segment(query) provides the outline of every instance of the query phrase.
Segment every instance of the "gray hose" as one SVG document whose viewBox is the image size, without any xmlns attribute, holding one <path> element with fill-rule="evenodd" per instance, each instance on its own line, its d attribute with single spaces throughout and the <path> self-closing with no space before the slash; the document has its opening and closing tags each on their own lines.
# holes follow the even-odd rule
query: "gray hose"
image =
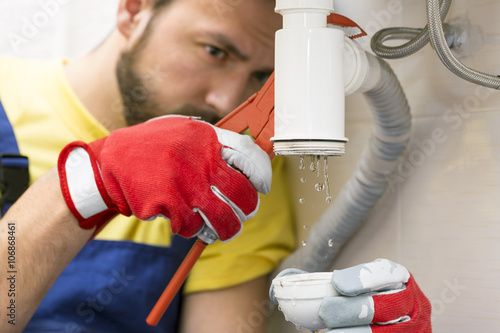
<svg viewBox="0 0 500 333">
<path fill-rule="evenodd" d="M 456 58 L 452 53 L 449 48 L 445 38 L 442 26 L 442 18 L 439 14 L 438 0 L 427 0 L 427 16 L 430 38 L 439 57 L 445 66 L 456 75 L 465 80 L 487 87 L 495 89 L 500 89 L 500 77 L 497 75 L 492 75 L 483 73 L 467 67 L 458 60 Z"/>
<path fill-rule="evenodd" d="M 388 59 L 396 59 L 406 57 L 415 53 L 424 47 L 430 41 L 429 32 L 429 28 L 427 24 L 423 29 L 396 27 L 379 30 L 371 39 L 371 46 L 372 50 L 377 56 Z M 440 12 L 441 21 L 443 21 L 447 14 L 451 4 L 451 0 L 440 0 L 441 7 Z M 384 45 L 384 42 L 390 40 L 411 40 L 402 45 L 393 47 Z"/>
<path fill-rule="evenodd" d="M 298 249 L 282 263 L 277 272 L 290 267 L 299 268 L 310 272 L 330 270 L 334 259 L 344 244 L 361 225 L 384 192 L 390 175 L 397 167 L 399 158 L 404 151 L 408 142 L 411 125 L 411 116 L 409 106 L 399 81 L 387 63 L 379 58 L 375 60 L 379 62 L 381 69 L 380 79 L 373 88 L 367 91 L 364 95 L 370 106 L 374 117 L 374 127 L 373 134 L 360 160 L 354 173 L 344 187 L 336 200 L 313 226 L 306 241 L 307 245 Z"/>
</svg>

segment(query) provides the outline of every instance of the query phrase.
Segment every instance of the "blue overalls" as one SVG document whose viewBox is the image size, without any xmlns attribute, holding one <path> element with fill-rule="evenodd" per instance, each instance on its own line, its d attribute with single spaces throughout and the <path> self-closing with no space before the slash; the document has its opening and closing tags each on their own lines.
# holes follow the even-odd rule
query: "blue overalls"
<svg viewBox="0 0 500 333">
<path fill-rule="evenodd" d="M 145 319 L 191 247 L 195 240 L 174 236 L 170 247 L 158 247 L 126 241 L 113 241 L 91 240 L 64 270 L 45 297 L 23 332 L 49 333 L 60 332 L 68 333 L 85 332 L 97 333 L 102 332 L 151 332 L 174 333 L 178 331 L 181 298 L 180 293 L 176 296 L 156 327 L 151 327 L 146 324 Z M 20 155 L 13 129 L 0 101 L 0 153 L 2 184 L 2 215 L 28 186 L 28 159 Z"/>
<path fill-rule="evenodd" d="M 0 219 L 10 207 L 21 195 L 25 191 L 29 185 L 29 180 L 28 159 L 20 154 L 15 135 L 2 104 L 0 100 Z"/>
<path fill-rule="evenodd" d="M 122 333 L 133 332 L 164 332 L 173 333 L 178 332 L 178 320 L 180 312 L 181 298 L 178 293 L 156 327 L 147 326 L 145 320 L 169 281 L 194 242 L 194 239 L 187 240 L 178 236 L 174 236 L 172 246 L 167 248 L 122 241 L 112 241 L 94 240 L 88 243 L 66 268 L 43 300 L 24 332 L 42 333 L 49 332 L 118 332 Z"/>
</svg>

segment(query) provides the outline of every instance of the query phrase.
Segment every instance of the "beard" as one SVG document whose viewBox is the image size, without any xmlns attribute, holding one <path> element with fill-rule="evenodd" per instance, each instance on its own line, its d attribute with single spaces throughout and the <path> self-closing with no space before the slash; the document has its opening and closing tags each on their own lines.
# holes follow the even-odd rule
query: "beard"
<svg viewBox="0 0 500 333">
<path fill-rule="evenodd" d="M 124 118 L 128 126 L 139 124 L 155 117 L 170 114 L 178 114 L 187 116 L 198 117 L 203 120 L 212 124 L 215 124 L 223 118 L 217 115 L 215 111 L 194 106 L 188 102 L 182 106 L 174 109 L 166 109 L 159 100 L 157 93 L 150 87 L 146 84 L 145 80 L 139 73 L 136 68 L 143 54 L 147 48 L 149 37 L 153 29 L 156 16 L 153 16 L 147 26 L 143 34 L 137 43 L 133 46 L 131 50 L 122 53 L 116 67 L 116 72 L 118 84 L 123 106 L 123 112 Z"/>
<path fill-rule="evenodd" d="M 118 84 L 123 106 L 123 114 L 127 124 L 129 126 L 141 123 L 155 117 L 161 109 L 161 107 L 154 96 L 152 90 L 147 88 L 144 81 L 134 68 L 137 57 L 136 51 L 133 50 L 122 54 L 116 68 L 116 72 Z"/>
</svg>

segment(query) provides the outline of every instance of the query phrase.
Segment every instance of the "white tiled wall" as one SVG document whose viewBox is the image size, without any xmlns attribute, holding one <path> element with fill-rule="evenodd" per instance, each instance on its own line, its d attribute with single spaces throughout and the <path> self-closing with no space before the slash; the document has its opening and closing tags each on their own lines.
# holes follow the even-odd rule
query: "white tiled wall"
<svg viewBox="0 0 500 333">
<path fill-rule="evenodd" d="M 499 332 L 500 321 L 500 92 L 484 88 L 479 88 L 456 77 L 444 67 L 431 47 L 427 46 L 422 51 L 408 58 L 389 61 L 401 81 L 412 108 L 413 118 L 412 141 L 402 161 L 406 164 L 392 184 L 394 189 L 387 192 L 364 226 L 345 247 L 335 262 L 335 268 L 344 268 L 380 257 L 386 257 L 403 264 L 411 271 L 433 305 L 433 332 Z M 485 41 L 481 49 L 472 51 L 472 56 L 459 59 L 469 66 L 488 73 L 500 73 L 500 1 L 476 0 L 454 0 L 446 21 L 460 16 L 483 28 Z M 338 190 L 350 175 L 371 131 L 371 116 L 361 95 L 354 95 L 347 98 L 346 130 L 349 140 L 346 157 L 329 159 L 330 180 Z M 390 25 L 420 27 L 425 24 L 425 1 L 401 0 L 401 12 L 390 17 Z M 346 0 L 337 2 L 339 8 L 348 1 L 352 16 L 367 22 L 377 22 L 378 13 L 396 0 Z M 320 197 L 311 197 L 317 206 L 297 204 L 299 241 L 305 238 L 304 225 L 311 225 L 324 207 Z M 294 196 L 299 197 L 313 195 L 298 182 L 298 161 L 291 159 L 290 175 Z M 441 140 L 433 140 L 432 132 L 437 130 L 442 132 Z M 281 332 L 295 332 L 295 328 L 288 324 Z"/>
</svg>

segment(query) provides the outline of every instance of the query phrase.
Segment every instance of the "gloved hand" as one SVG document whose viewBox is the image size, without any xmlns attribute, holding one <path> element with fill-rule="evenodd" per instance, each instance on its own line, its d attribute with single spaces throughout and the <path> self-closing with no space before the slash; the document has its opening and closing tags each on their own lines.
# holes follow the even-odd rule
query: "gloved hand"
<svg viewBox="0 0 500 333">
<path fill-rule="evenodd" d="M 431 323 L 431 304 L 419 288 L 413 277 L 405 267 L 386 259 L 378 259 L 368 263 L 359 265 L 342 270 L 334 270 L 332 276 L 332 283 L 334 287 L 342 296 L 329 296 L 324 298 L 319 310 L 319 316 L 327 328 L 331 329 L 326 333 L 427 333 L 432 332 Z M 278 275 L 297 274 L 304 272 L 296 269 L 287 269 Z M 276 303 L 271 287 L 270 294 L 271 299 Z"/>
<path fill-rule="evenodd" d="M 89 144 L 74 142 L 65 147 L 59 157 L 58 167 L 62 192 L 68 206 L 83 228 L 101 227 L 118 213 L 128 216 L 133 215 L 142 220 L 150 220 L 162 215 L 170 219 L 172 232 L 189 238 L 200 232 L 205 222 L 221 241 L 228 241 L 240 232 L 243 222 L 256 214 L 259 202 L 258 191 L 265 194 L 269 192 L 272 174 L 269 157 L 247 136 L 217 128 L 207 123 L 182 116 L 166 116 L 153 119 L 145 123 L 114 131 L 108 136 Z"/>
</svg>

